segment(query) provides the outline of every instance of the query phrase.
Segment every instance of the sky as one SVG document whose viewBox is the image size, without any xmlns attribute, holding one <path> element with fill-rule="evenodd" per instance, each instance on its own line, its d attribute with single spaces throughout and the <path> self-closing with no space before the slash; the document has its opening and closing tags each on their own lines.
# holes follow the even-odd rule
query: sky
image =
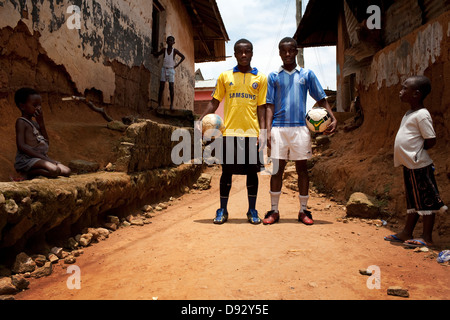
<svg viewBox="0 0 450 320">
<path fill-rule="evenodd" d="M 200 69 L 205 80 L 217 78 L 221 72 L 231 69 L 236 65 L 236 60 L 233 55 L 233 47 L 235 42 L 243 37 L 253 42 L 253 56 L 251 65 L 267 75 L 280 67 L 282 63 L 278 53 L 278 44 L 281 39 L 287 36 L 293 37 L 297 29 L 296 14 L 296 5 L 295 0 L 216 0 L 219 10 L 230 40 L 226 45 L 226 55 L 232 57 L 220 62 L 199 63 L 195 64 L 195 70 Z M 317 76 L 324 89 L 336 90 L 336 51 L 334 46 L 330 47 L 304 48 L 305 68 L 311 69 Z M 303 0 L 302 7 L 304 13 L 308 0 Z M 308 98 L 308 108 L 315 102 Z"/>
</svg>

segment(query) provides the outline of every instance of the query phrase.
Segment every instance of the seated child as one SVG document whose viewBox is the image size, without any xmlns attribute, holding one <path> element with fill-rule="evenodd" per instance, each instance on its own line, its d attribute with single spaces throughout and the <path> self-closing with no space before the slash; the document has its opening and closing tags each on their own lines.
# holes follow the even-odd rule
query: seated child
<svg viewBox="0 0 450 320">
<path fill-rule="evenodd" d="M 71 172 L 70 168 L 48 157 L 49 141 L 45 126 L 41 104 L 42 100 L 40 95 L 34 89 L 28 88 L 21 88 L 15 94 L 15 100 L 16 106 L 21 110 L 22 116 L 16 120 L 16 136 L 17 152 L 14 166 L 17 172 L 20 173 L 30 179 L 37 176 L 43 176 L 53 178 L 59 176 L 69 176 Z M 34 117 L 36 121 L 31 120 Z"/>
</svg>

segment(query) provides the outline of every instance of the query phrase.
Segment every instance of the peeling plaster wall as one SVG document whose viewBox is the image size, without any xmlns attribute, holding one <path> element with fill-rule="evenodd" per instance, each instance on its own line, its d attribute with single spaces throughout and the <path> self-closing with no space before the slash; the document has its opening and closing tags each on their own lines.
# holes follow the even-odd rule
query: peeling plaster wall
<svg viewBox="0 0 450 320">
<path fill-rule="evenodd" d="M 367 89 L 371 84 L 376 83 L 378 90 L 384 86 L 390 87 L 397 84 L 406 77 L 416 74 L 424 74 L 425 70 L 433 64 L 441 55 L 441 48 L 443 45 L 445 25 L 438 21 L 428 25 L 414 36 L 414 41 L 411 43 L 408 36 L 379 52 L 374 58 L 369 69 L 363 69 L 356 73 L 357 81 Z"/>
<path fill-rule="evenodd" d="M 419 28 L 380 51 L 375 55 L 370 66 L 359 70 L 356 74 L 357 84 L 365 119 L 363 126 L 364 133 L 370 136 L 384 136 L 384 139 L 377 139 L 381 144 L 363 147 L 362 150 L 369 148 L 392 147 L 393 141 L 402 117 L 410 106 L 401 102 L 398 95 L 401 88 L 401 83 L 408 77 L 414 75 L 424 75 L 430 78 L 432 85 L 432 90 L 430 94 L 425 100 L 425 104 L 431 113 L 438 138 L 438 145 L 432 152 L 439 154 L 448 170 L 450 170 L 450 158 L 444 154 L 450 152 L 449 146 L 450 138 L 449 132 L 450 108 L 450 35 L 449 30 L 450 10 Z"/>
<path fill-rule="evenodd" d="M 30 33 L 39 35 L 39 42 L 49 59 L 57 65 L 63 66 L 79 92 L 83 94 L 87 90 L 95 89 L 102 92 L 103 102 L 116 104 L 123 103 L 138 110 L 155 98 L 151 86 L 159 85 L 159 68 L 163 59 L 156 60 L 151 54 L 152 16 L 153 2 L 148 0 L 53 0 L 46 1 L 34 0 L 0 0 L 0 29 L 7 27 L 14 29 L 20 20 L 27 26 Z M 177 98 L 183 109 L 193 109 L 194 83 L 194 55 L 192 26 L 188 15 L 180 0 L 159 1 L 165 7 L 167 14 L 166 24 L 160 27 L 177 38 L 177 46 L 187 58 L 177 70 Z M 75 12 L 66 12 L 71 4 L 80 7 L 81 29 L 69 29 L 67 22 L 73 19 Z M 113 63 L 119 64 L 125 68 L 114 68 Z M 119 82 L 119 88 L 117 76 L 126 81 Z M 137 68 L 139 72 L 128 72 Z M 161 40 L 160 47 L 166 44 Z M 136 101 L 136 94 L 141 101 Z M 125 98 L 131 98 L 131 103 Z M 114 98 L 121 95 L 119 99 Z"/>
</svg>

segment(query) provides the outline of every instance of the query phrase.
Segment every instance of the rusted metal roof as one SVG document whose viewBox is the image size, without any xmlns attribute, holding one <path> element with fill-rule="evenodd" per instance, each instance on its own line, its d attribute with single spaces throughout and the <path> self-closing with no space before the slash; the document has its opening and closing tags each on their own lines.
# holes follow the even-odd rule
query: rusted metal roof
<svg viewBox="0 0 450 320">
<path fill-rule="evenodd" d="M 450 10 L 450 0 L 423 0 L 423 7 L 425 22 L 427 22 L 437 17 L 442 14 L 442 13 Z"/>
<path fill-rule="evenodd" d="M 380 6 L 383 24 L 381 31 L 383 36 L 384 46 L 397 40 L 420 26 L 437 17 L 450 9 L 450 0 L 423 0 L 419 1 L 405 0 L 337 0 L 330 1 L 325 0 L 309 0 L 309 1 L 302 19 L 294 36 L 298 43 L 299 47 L 308 47 L 336 45 L 337 41 L 338 18 L 344 7 L 343 5 L 345 1 L 356 20 L 350 22 L 350 26 L 360 24 L 368 17 L 367 8 L 371 5 L 375 5 Z"/>
<path fill-rule="evenodd" d="M 337 37 L 338 15 L 342 7 L 342 1 L 313 0 L 309 0 L 307 7 L 294 36 L 297 42 L 299 47 L 331 46 L 337 44 Z"/>
<path fill-rule="evenodd" d="M 194 29 L 194 39 L 195 63 L 213 61 L 222 61 L 226 59 L 225 42 L 229 41 L 228 35 L 215 0 L 183 0 L 183 2 L 191 19 Z"/>
</svg>

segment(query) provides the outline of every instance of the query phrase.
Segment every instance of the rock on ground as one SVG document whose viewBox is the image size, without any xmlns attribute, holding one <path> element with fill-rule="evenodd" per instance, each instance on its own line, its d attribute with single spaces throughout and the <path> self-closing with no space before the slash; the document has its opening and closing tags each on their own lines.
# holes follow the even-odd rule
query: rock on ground
<svg viewBox="0 0 450 320">
<path fill-rule="evenodd" d="M 373 201 L 366 194 L 359 192 L 354 192 L 350 197 L 346 205 L 346 211 L 348 217 L 356 217 L 373 219 L 378 217 L 380 213 L 380 208 L 374 205 Z"/>
<path fill-rule="evenodd" d="M 25 253 L 23 252 L 18 254 L 12 268 L 13 273 L 18 273 L 33 272 L 36 268 L 36 264 L 31 257 L 30 257 Z"/>
</svg>

